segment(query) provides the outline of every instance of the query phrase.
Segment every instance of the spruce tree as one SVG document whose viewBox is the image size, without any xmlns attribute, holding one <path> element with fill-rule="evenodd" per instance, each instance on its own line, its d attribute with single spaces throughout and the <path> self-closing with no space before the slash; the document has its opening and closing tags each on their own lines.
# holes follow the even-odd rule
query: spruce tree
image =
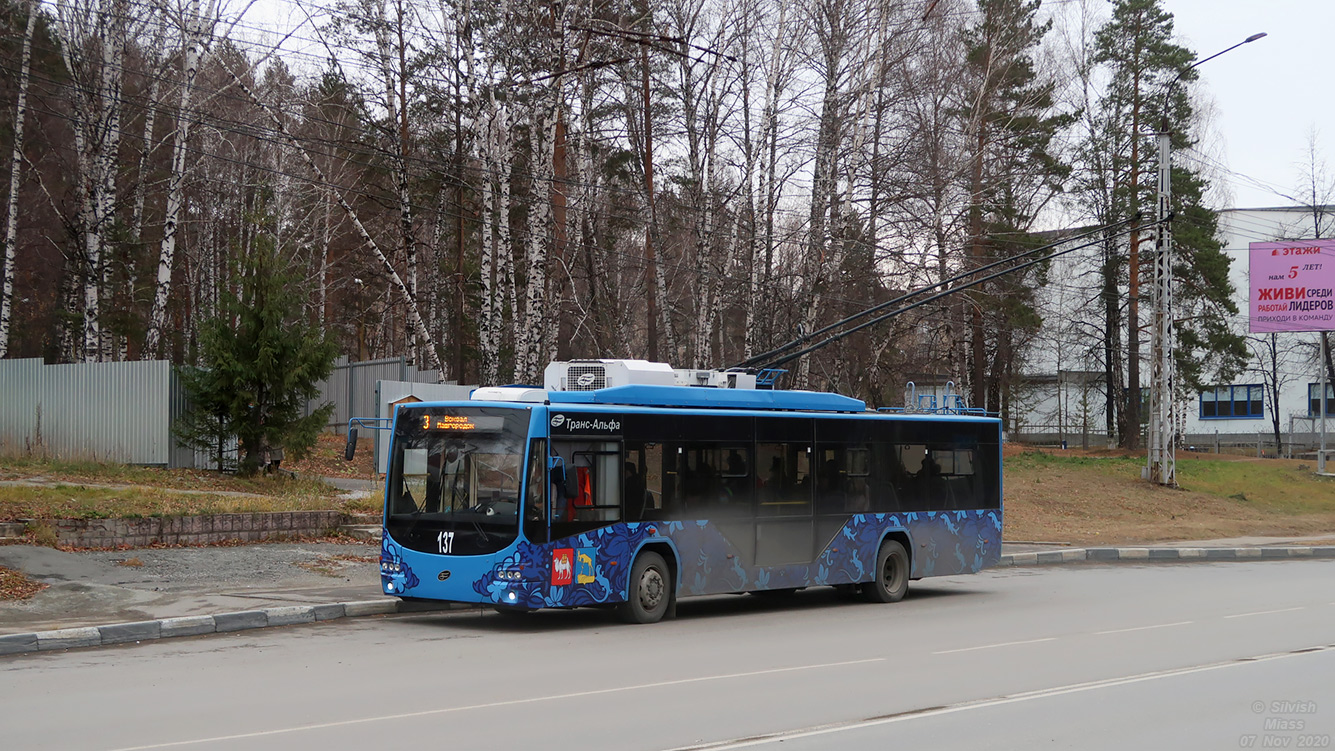
<svg viewBox="0 0 1335 751">
<path fill-rule="evenodd" d="M 1059 112 L 1054 102 L 1052 81 L 1040 74 L 1033 59 L 1052 23 L 1037 21 L 1040 0 L 978 0 L 979 19 L 962 32 L 967 51 L 964 94 L 970 132 L 969 223 L 971 264 L 977 266 L 1025 252 L 1041 244 L 1028 234 L 1036 215 L 1050 198 L 1061 191 L 1071 169 L 1055 155 L 1053 141 L 1057 133 L 1072 122 L 1069 115 Z M 972 317 L 971 378 L 973 405 L 997 411 L 1009 421 L 1010 374 L 1027 338 L 1037 331 L 1041 321 L 1035 309 L 1033 291 L 1043 280 L 1037 269 L 993 282 L 976 292 L 970 311 Z"/>
<path fill-rule="evenodd" d="M 183 445 L 217 451 L 221 458 L 223 445 L 234 437 L 238 445 L 240 473 L 255 474 L 272 450 L 282 448 L 298 459 L 309 450 L 334 407 L 329 403 L 303 416 L 305 403 L 319 394 L 318 382 L 331 374 L 337 346 L 328 333 L 304 320 L 294 278 L 284 271 L 271 237 L 260 235 L 237 268 L 237 289 L 223 289 L 217 316 L 200 324 L 200 367 L 183 369 L 182 377 L 192 407 L 175 432 Z"/>
</svg>

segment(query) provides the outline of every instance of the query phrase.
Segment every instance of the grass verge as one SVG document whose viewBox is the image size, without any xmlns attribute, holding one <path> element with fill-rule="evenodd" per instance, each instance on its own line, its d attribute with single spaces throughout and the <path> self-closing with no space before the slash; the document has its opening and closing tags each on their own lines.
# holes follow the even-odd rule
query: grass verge
<svg viewBox="0 0 1335 751">
<path fill-rule="evenodd" d="M 274 484 L 266 494 L 232 494 L 206 491 L 184 491 L 147 485 L 125 486 L 68 484 L 0 485 L 0 520 L 25 519 L 72 519 L 125 518 L 247 512 L 322 510 L 332 509 L 352 512 L 377 511 L 380 504 L 365 499 L 347 500 L 339 498 L 337 491 L 316 481 L 268 479 Z"/>
<path fill-rule="evenodd" d="M 1060 541 L 1084 544 L 1106 544 L 1251 536 L 1299 536 L 1335 534 L 1335 480 L 1314 475 L 1306 461 L 1182 454 L 1177 461 L 1180 490 L 1154 486 L 1139 477 L 1145 459 L 1140 456 L 1086 456 L 1029 451 L 1007 457 L 1005 471 L 1006 539 Z"/>
</svg>

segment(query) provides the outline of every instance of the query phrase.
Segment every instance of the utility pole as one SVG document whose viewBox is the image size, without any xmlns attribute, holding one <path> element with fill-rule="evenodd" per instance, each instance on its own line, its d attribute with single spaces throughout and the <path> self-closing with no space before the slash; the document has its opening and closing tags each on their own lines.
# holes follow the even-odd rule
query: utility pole
<svg viewBox="0 0 1335 751">
<path fill-rule="evenodd" d="M 1153 291 L 1154 321 L 1152 336 L 1152 379 L 1148 444 L 1149 455 L 1144 477 L 1157 484 L 1176 487 L 1175 462 L 1176 431 L 1173 410 L 1173 352 L 1174 330 L 1172 298 L 1173 255 L 1171 249 L 1171 135 L 1167 126 L 1166 106 L 1162 132 L 1157 134 L 1158 148 L 1157 233 Z"/>
<path fill-rule="evenodd" d="M 1317 473 L 1326 474 L 1326 460 L 1327 440 L 1326 426 L 1328 398 L 1327 393 L 1328 385 L 1326 364 L 1329 355 L 1327 335 L 1323 331 L 1320 336 L 1320 360 L 1319 400 L 1320 406 L 1320 447 L 1318 453 L 1318 460 Z"/>
<path fill-rule="evenodd" d="M 1159 164 L 1158 168 L 1157 235 L 1154 271 L 1154 323 L 1152 345 L 1152 387 L 1147 463 L 1142 472 L 1143 478 L 1160 485 L 1176 487 L 1175 451 L 1177 439 L 1177 428 L 1174 412 L 1174 394 L 1175 364 L 1173 356 L 1174 336 L 1174 316 L 1172 296 L 1173 260 L 1171 229 L 1171 132 L 1169 113 L 1173 88 L 1192 69 L 1232 50 L 1266 36 L 1264 32 L 1251 35 L 1241 42 L 1185 67 L 1165 89 L 1160 131 L 1157 135 Z"/>
</svg>

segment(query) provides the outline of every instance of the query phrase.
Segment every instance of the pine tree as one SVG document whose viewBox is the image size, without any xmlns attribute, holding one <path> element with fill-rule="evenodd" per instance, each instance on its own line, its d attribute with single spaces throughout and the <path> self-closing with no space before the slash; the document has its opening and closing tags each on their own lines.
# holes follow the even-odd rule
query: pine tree
<svg viewBox="0 0 1335 751">
<path fill-rule="evenodd" d="M 1162 8 L 1162 0 L 1115 0 L 1111 19 L 1096 34 L 1093 61 L 1107 66 L 1110 78 L 1081 155 L 1090 168 L 1083 186 L 1097 222 L 1108 225 L 1134 216 L 1154 206 L 1155 153 L 1146 133 L 1163 120 L 1173 125 L 1173 149 L 1185 149 L 1192 144 L 1189 126 L 1193 113 L 1185 85 L 1170 86 L 1176 79 L 1186 84 L 1197 77 L 1190 67 L 1195 53 L 1173 41 L 1173 15 Z M 1207 183 L 1187 168 L 1173 168 L 1175 246 L 1179 263 L 1175 293 L 1176 318 L 1185 319 L 1174 345 L 1179 373 L 1185 386 L 1196 388 L 1209 379 L 1227 380 L 1238 372 L 1246 358 L 1245 339 L 1231 332 L 1225 317 L 1236 313 L 1228 273 L 1229 261 L 1215 237 L 1216 214 L 1201 203 Z M 1105 242 L 1102 272 L 1106 380 L 1110 434 L 1115 431 L 1126 449 L 1137 447 L 1142 417 L 1140 407 L 1140 299 L 1148 293 L 1141 282 L 1151 259 L 1140 252 L 1146 238 L 1132 235 L 1126 247 L 1112 237 Z M 1121 347 L 1120 328 L 1125 327 L 1126 347 Z M 1125 283 L 1127 291 L 1124 308 L 1120 288 Z"/>
<path fill-rule="evenodd" d="M 200 325 L 201 367 L 183 369 L 182 377 L 192 407 L 175 432 L 182 445 L 222 452 L 222 446 L 235 437 L 240 452 L 239 470 L 251 475 L 264 465 L 266 454 L 280 447 L 299 459 L 312 446 L 334 407 L 329 403 L 303 416 L 305 403 L 319 394 L 318 382 L 331 374 L 337 346 L 330 334 L 307 322 L 303 315 L 300 296 L 293 294 L 295 279 L 281 270 L 281 261 L 269 236 L 260 236 L 239 264 L 237 291 L 224 290 L 217 315 Z"/>
</svg>

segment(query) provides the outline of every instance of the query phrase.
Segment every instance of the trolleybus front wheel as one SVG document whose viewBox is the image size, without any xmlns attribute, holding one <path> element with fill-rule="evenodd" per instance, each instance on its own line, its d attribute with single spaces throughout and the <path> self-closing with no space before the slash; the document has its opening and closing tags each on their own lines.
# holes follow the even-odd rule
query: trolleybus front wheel
<svg viewBox="0 0 1335 751">
<path fill-rule="evenodd" d="M 636 559 L 630 576 L 627 601 L 618 605 L 618 612 L 625 622 L 641 624 L 654 623 L 662 619 L 667 612 L 671 599 L 672 585 L 667 564 L 660 554 L 650 551 L 643 551 Z"/>
<path fill-rule="evenodd" d="M 887 603 L 897 602 L 903 598 L 907 590 L 910 571 L 908 555 L 902 544 L 892 539 L 886 539 L 882 544 L 878 552 L 874 580 L 862 585 L 862 593 L 865 599 L 872 602 Z"/>
</svg>

